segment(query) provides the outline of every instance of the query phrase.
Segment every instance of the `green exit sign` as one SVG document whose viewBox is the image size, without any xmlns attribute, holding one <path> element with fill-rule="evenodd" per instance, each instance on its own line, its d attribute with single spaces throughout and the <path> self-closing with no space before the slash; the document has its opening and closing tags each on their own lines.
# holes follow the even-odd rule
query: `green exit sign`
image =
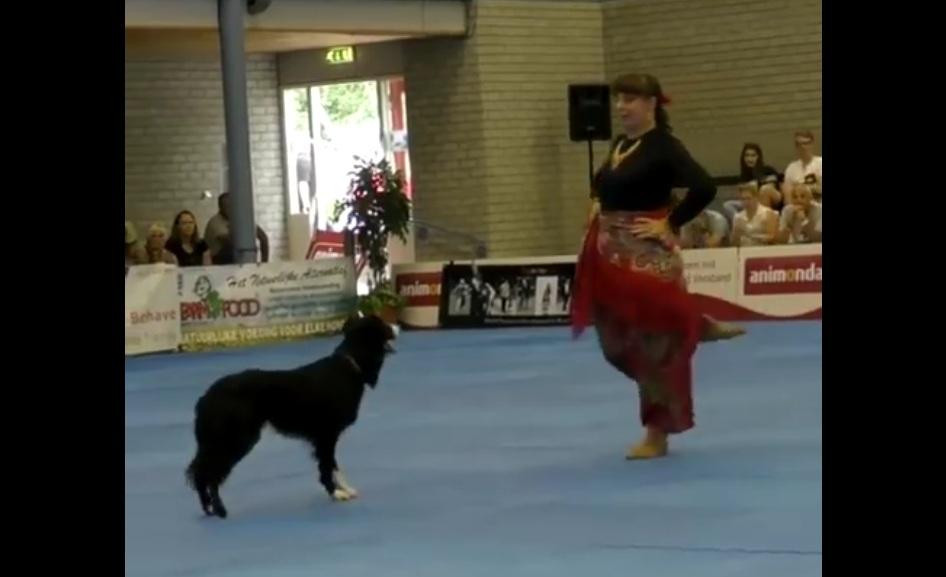
<svg viewBox="0 0 946 577">
<path fill-rule="evenodd" d="M 341 64 L 354 62 L 355 58 L 353 46 L 346 46 L 342 47 L 335 47 L 328 50 L 326 54 L 326 61 L 330 64 Z"/>
</svg>

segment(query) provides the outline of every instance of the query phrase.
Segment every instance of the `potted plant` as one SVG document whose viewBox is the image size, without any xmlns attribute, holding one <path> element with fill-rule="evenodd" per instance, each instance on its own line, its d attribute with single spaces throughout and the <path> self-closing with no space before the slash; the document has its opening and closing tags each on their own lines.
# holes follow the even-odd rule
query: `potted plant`
<svg viewBox="0 0 946 577">
<path fill-rule="evenodd" d="M 394 289 L 388 281 L 384 281 L 380 286 L 373 288 L 369 294 L 363 296 L 358 299 L 358 311 L 364 315 L 374 314 L 392 324 L 397 322 L 399 313 L 405 302 L 404 298 L 397 294 Z"/>
<path fill-rule="evenodd" d="M 404 181 L 400 171 L 393 171 L 388 160 L 371 161 L 356 157 L 356 164 L 351 174 L 349 188 L 344 198 L 336 203 L 332 221 L 338 223 L 344 219 L 346 228 L 353 234 L 356 253 L 365 261 L 370 271 L 368 295 L 360 297 L 358 307 L 361 312 L 367 314 L 377 314 L 389 322 L 395 322 L 405 300 L 396 293 L 387 276 L 389 258 L 387 246 L 391 234 L 406 242 L 411 210 L 410 200 L 404 192 Z"/>
</svg>

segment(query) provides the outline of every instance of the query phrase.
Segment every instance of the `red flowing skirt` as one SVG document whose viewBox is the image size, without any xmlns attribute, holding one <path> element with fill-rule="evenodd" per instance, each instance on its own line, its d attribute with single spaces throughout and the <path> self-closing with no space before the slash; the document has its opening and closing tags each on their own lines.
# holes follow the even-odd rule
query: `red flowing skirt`
<svg viewBox="0 0 946 577">
<path fill-rule="evenodd" d="M 644 425 L 670 433 L 679 433 L 693 427 L 691 360 L 697 346 L 704 321 L 694 301 L 687 291 L 680 252 L 672 239 L 664 241 L 636 238 L 628 229 L 637 218 L 664 218 L 667 211 L 651 212 L 607 212 L 594 217 L 585 238 L 578 261 L 571 313 L 573 333 L 577 338 L 591 323 L 595 325 L 606 361 L 639 384 L 641 419 Z"/>
</svg>

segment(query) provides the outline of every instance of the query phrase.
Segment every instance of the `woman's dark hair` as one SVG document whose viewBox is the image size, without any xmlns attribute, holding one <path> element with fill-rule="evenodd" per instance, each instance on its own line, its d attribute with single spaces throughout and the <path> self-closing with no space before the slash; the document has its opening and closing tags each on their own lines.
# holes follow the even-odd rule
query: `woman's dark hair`
<svg viewBox="0 0 946 577">
<path fill-rule="evenodd" d="M 740 175 L 742 183 L 753 180 L 761 182 L 765 176 L 764 172 L 765 168 L 763 152 L 760 145 L 756 143 L 746 142 L 743 147 L 740 156 Z M 758 159 L 754 167 L 748 166 L 745 162 L 745 154 L 747 150 L 754 150 L 757 154 Z"/>
<path fill-rule="evenodd" d="M 194 232 L 190 241 L 193 246 L 196 246 L 201 240 L 199 228 L 195 215 L 191 212 L 187 210 L 183 210 L 177 214 L 173 222 L 169 240 L 173 240 L 179 243 L 183 243 L 183 239 L 180 237 L 179 226 L 181 217 L 188 214 L 194 221 L 195 225 Z"/>
<path fill-rule="evenodd" d="M 611 90 L 613 95 L 622 94 L 637 96 L 652 97 L 656 98 L 655 119 L 658 127 L 668 132 L 672 131 L 665 105 L 670 101 L 664 93 L 658 80 L 653 75 L 642 73 L 622 74 L 611 83 Z"/>
</svg>

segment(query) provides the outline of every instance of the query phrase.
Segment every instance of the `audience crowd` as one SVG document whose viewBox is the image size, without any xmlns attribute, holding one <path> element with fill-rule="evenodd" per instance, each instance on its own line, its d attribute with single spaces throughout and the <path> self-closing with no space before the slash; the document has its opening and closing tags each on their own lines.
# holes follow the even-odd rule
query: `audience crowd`
<svg viewBox="0 0 946 577">
<path fill-rule="evenodd" d="M 821 242 L 822 157 L 814 155 L 814 134 L 810 131 L 799 131 L 794 134 L 797 158 L 781 173 L 765 163 L 762 147 L 754 143 L 744 143 L 740 157 L 740 183 L 737 187 L 738 198 L 722 202 L 722 212 L 708 208 L 679 231 L 682 248 L 712 248 L 728 246 L 755 246 Z M 229 192 L 218 196 L 218 213 L 208 220 L 203 238 L 194 213 L 187 210 L 180 211 L 173 220 L 170 230 L 158 223 L 151 225 L 143 243 L 139 242 L 137 231 L 131 222 L 125 221 L 125 270 L 134 265 L 157 263 L 175 264 L 181 267 L 232 264 L 237 262 L 229 229 L 230 199 Z M 269 260 L 269 242 L 266 234 L 258 225 L 255 234 L 261 262 Z"/>
<path fill-rule="evenodd" d="M 209 219 L 205 227 L 205 236 L 201 236 L 196 217 L 191 211 L 185 210 L 178 213 L 174 219 L 169 232 L 162 224 L 156 223 L 150 226 L 144 244 L 139 243 L 137 231 L 133 223 L 125 221 L 125 270 L 134 265 L 161 263 L 174 264 L 182 267 L 232 264 L 236 262 L 236 258 L 229 228 L 230 202 L 229 193 L 223 193 L 218 198 L 218 213 Z M 260 262 L 269 262 L 269 244 L 268 237 L 261 227 L 256 226 L 256 240 Z"/>
<path fill-rule="evenodd" d="M 682 248 L 713 248 L 727 246 L 759 246 L 776 244 L 821 243 L 822 157 L 814 155 L 814 134 L 809 131 L 797 131 L 795 135 L 796 159 L 781 173 L 765 163 L 762 148 L 756 143 L 747 143 L 743 146 L 740 158 L 740 183 L 737 187 L 738 198 L 722 202 L 722 212 L 709 208 L 680 230 L 680 240 Z"/>
</svg>

